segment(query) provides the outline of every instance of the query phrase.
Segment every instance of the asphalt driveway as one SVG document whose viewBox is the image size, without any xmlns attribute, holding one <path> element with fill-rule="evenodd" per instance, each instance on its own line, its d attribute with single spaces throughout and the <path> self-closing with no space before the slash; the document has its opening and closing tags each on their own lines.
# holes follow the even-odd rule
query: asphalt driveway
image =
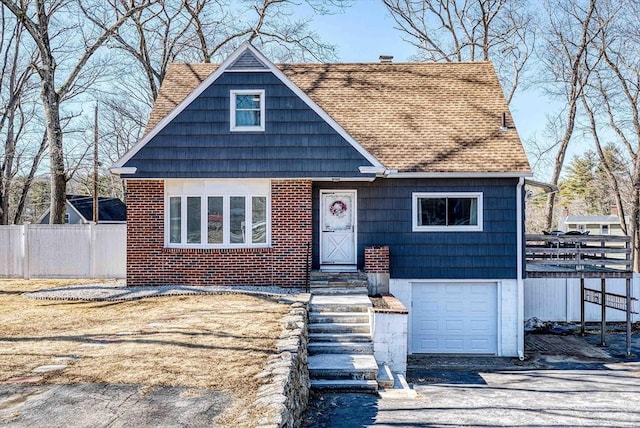
<svg viewBox="0 0 640 428">
<path fill-rule="evenodd" d="M 211 420 L 233 401 L 227 394 L 205 389 L 170 387 L 143 388 L 133 385 L 95 384 L 63 385 L 48 384 L 40 385 L 17 384 L 0 386 L 0 427 L 43 427 L 52 428 L 75 427 L 79 428 L 90 427 L 145 427 L 149 426 L 164 427 L 196 427 L 211 426 Z"/>
<path fill-rule="evenodd" d="M 582 355 L 535 355 L 524 363 L 507 359 L 471 359 L 465 369 L 464 362 L 449 358 L 426 360 L 413 365 L 408 372 L 408 380 L 418 394 L 417 398 L 394 399 L 362 394 L 313 394 L 305 423 L 309 427 L 365 427 L 369 426 L 392 427 L 506 426 L 527 427 L 589 426 L 640 427 L 640 361 L 636 358 L 621 358 L 615 345 L 608 348 L 609 354 L 588 344 L 590 339 L 583 339 Z M 639 351 L 640 341 L 635 337 L 634 351 Z"/>
<path fill-rule="evenodd" d="M 325 394 L 312 397 L 313 403 L 307 414 L 307 427 L 361 427 L 370 426 L 393 427 L 438 426 L 603 426 L 640 427 L 640 366 L 636 365 L 618 365 L 610 369 L 592 370 L 529 370 L 478 374 L 484 384 L 441 384 L 413 385 L 419 397 L 415 399 L 386 399 L 364 394 Z"/>
</svg>

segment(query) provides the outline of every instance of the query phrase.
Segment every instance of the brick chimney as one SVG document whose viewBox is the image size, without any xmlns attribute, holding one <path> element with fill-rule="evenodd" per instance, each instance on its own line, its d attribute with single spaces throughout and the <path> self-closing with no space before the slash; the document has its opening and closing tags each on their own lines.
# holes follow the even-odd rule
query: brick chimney
<svg viewBox="0 0 640 428">
<path fill-rule="evenodd" d="M 562 216 L 564 217 L 568 217 L 569 215 L 569 210 L 567 206 L 565 206 L 564 208 L 563 206 Z"/>
<path fill-rule="evenodd" d="M 617 205 L 613 204 L 610 207 L 610 215 L 615 216 L 619 216 L 618 208 Z"/>
</svg>

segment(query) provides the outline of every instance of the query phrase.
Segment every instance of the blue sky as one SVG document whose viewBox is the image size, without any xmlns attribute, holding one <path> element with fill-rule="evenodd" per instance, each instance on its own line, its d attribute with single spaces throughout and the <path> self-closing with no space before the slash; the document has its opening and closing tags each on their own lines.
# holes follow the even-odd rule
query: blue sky
<svg viewBox="0 0 640 428">
<path fill-rule="evenodd" d="M 394 28 L 395 23 L 380 0 L 356 0 L 352 7 L 346 8 L 343 13 L 314 17 L 312 25 L 314 29 L 324 41 L 334 44 L 338 47 L 338 61 L 343 62 L 377 62 L 380 54 L 394 55 L 394 62 L 407 62 L 415 50 L 408 42 L 404 41 L 402 33 Z M 545 128 L 547 113 L 558 106 L 554 102 L 543 95 L 540 91 L 533 88 L 526 91 L 520 90 L 514 98 L 510 107 L 521 139 L 525 142 L 535 137 L 542 138 Z"/>
</svg>

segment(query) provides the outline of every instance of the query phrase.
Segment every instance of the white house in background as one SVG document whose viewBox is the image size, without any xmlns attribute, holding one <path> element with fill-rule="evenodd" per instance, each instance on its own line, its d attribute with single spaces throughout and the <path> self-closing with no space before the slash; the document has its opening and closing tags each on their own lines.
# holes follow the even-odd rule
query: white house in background
<svg viewBox="0 0 640 428">
<path fill-rule="evenodd" d="M 591 235 L 602 235 L 623 236 L 624 234 L 620 225 L 620 220 L 616 206 L 612 206 L 610 215 L 570 215 L 566 209 L 564 215 L 561 220 L 559 225 L 559 229 L 565 232 L 574 231 L 587 232 Z"/>
</svg>

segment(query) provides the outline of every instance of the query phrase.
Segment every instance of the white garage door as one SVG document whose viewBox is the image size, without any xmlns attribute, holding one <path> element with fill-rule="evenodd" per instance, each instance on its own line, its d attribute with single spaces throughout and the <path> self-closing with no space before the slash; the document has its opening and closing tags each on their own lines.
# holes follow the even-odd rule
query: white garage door
<svg viewBox="0 0 640 428">
<path fill-rule="evenodd" d="M 497 283 L 423 283 L 413 285 L 412 295 L 413 301 L 411 319 L 412 330 L 411 335 L 412 353 L 458 353 L 481 354 L 497 354 Z"/>
</svg>

